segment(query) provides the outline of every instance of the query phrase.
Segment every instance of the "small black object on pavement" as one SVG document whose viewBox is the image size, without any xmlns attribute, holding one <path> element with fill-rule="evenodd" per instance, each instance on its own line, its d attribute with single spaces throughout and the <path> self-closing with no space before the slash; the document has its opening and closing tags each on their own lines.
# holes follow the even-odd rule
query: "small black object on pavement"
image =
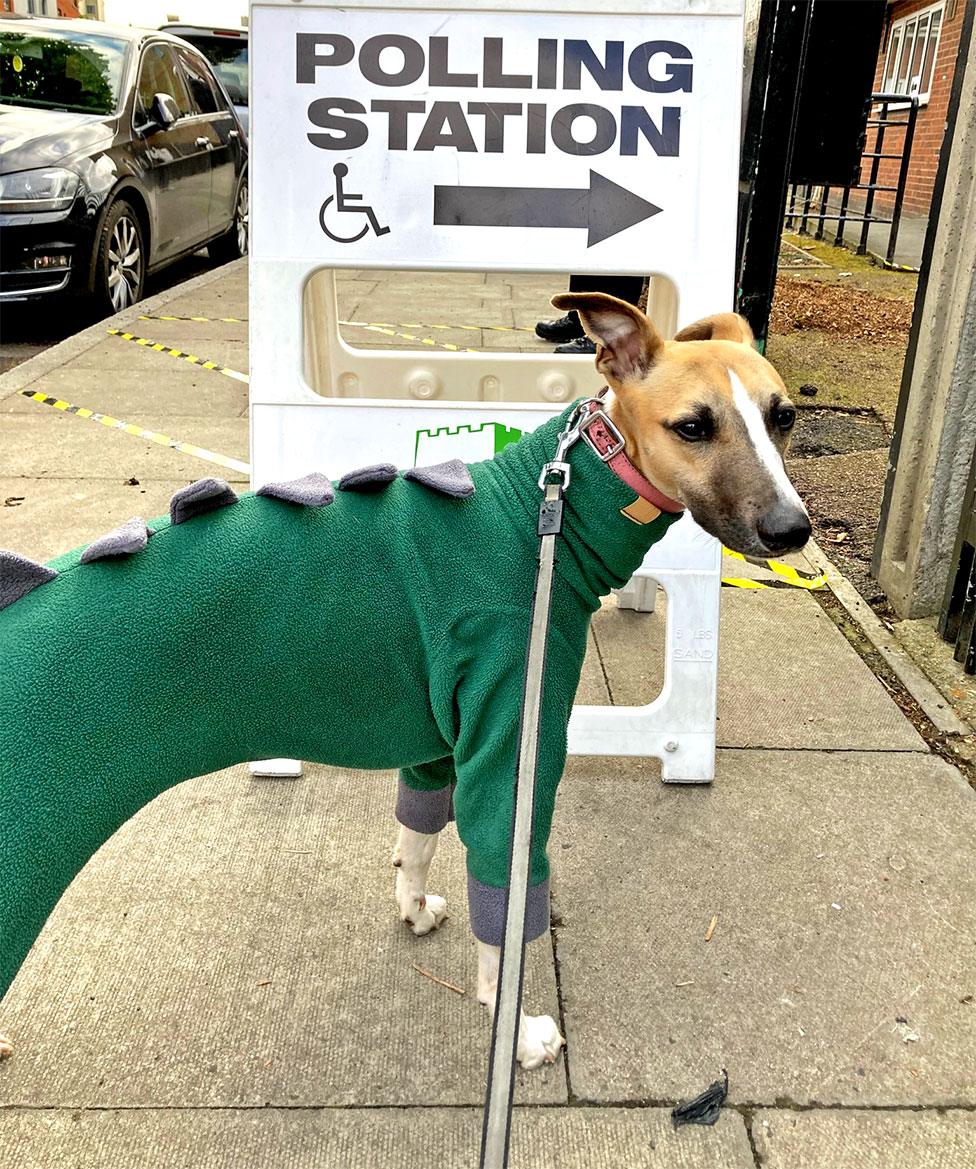
<svg viewBox="0 0 976 1169">
<path fill-rule="evenodd" d="M 728 1072 L 723 1068 L 723 1079 L 713 1082 L 698 1096 L 689 1101 L 680 1103 L 673 1109 L 671 1114 L 673 1125 L 677 1127 L 688 1124 L 714 1125 L 719 1117 L 720 1109 L 728 1094 Z"/>
<path fill-rule="evenodd" d="M 563 343 L 583 336 L 583 329 L 576 312 L 572 311 L 562 317 L 549 321 L 538 321 L 535 327 L 536 334 L 543 340 L 555 343 Z"/>
<path fill-rule="evenodd" d="M 573 354 L 595 354 L 596 350 L 595 344 L 588 336 L 581 336 L 565 344 L 556 346 L 554 353 Z"/>
</svg>

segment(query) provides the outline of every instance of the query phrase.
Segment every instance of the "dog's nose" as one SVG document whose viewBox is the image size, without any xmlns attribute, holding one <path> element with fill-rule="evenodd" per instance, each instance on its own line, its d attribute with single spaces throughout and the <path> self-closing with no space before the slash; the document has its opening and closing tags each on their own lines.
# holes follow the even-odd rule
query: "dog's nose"
<svg viewBox="0 0 976 1169">
<path fill-rule="evenodd" d="M 757 527 L 758 535 L 768 549 L 775 554 L 802 548 L 811 535 L 811 525 L 806 512 L 794 506 L 785 505 L 774 508 L 759 520 Z"/>
</svg>

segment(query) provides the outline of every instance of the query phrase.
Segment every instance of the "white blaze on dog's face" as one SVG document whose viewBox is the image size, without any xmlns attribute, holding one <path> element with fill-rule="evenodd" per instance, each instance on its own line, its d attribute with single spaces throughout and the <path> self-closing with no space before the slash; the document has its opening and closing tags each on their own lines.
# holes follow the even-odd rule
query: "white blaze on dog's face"
<svg viewBox="0 0 976 1169">
<path fill-rule="evenodd" d="M 777 372 L 753 347 L 749 324 L 734 313 L 718 314 L 683 329 L 672 342 L 665 342 L 647 317 L 631 305 L 600 293 L 573 293 L 552 298 L 556 308 L 578 311 L 584 329 L 597 345 L 596 365 L 614 392 L 612 418 L 627 441 L 627 454 L 656 487 L 688 508 L 697 522 L 729 547 L 747 555 L 763 557 L 799 550 L 810 536 L 810 517 L 784 470 L 783 457 L 797 413 Z"/>
</svg>

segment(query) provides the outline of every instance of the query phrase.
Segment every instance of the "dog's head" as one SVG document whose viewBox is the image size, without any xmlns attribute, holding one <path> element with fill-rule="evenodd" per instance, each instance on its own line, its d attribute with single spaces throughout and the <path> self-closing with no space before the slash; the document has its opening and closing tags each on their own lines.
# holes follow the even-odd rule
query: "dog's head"
<svg viewBox="0 0 976 1169">
<path fill-rule="evenodd" d="M 627 440 L 627 453 L 649 480 L 665 494 L 683 503 L 701 526 L 736 551 L 760 558 L 801 549 L 812 532 L 807 511 L 784 470 L 783 455 L 797 414 L 780 376 L 753 346 L 753 335 L 746 321 L 734 313 L 717 314 L 682 329 L 671 343 L 664 340 L 650 320 L 635 307 L 603 293 L 574 293 L 555 296 L 551 303 L 561 310 L 576 310 L 585 331 L 597 345 L 596 366 L 614 393 L 612 419 Z"/>
</svg>

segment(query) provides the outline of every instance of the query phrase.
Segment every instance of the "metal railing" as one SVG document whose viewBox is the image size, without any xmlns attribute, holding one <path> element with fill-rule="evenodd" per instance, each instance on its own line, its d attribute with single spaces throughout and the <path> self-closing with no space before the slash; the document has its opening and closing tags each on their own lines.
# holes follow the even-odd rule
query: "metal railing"
<svg viewBox="0 0 976 1169">
<path fill-rule="evenodd" d="M 792 184 L 784 226 L 801 234 L 811 234 L 807 226 L 814 221 L 817 226 L 811 235 L 819 240 L 824 238 L 826 222 L 837 222 L 837 229 L 833 240 L 834 246 L 844 246 L 847 223 L 861 223 L 860 238 L 855 250 L 858 255 L 866 255 L 869 232 L 873 224 L 890 224 L 885 259 L 886 265 L 893 266 L 919 106 L 919 98 L 895 94 L 877 93 L 871 95 L 867 126 L 875 129 L 873 149 L 862 152 L 862 159 L 871 159 L 869 180 L 865 185 L 860 182 L 860 171 L 856 182 L 840 189 L 839 207 L 832 207 L 831 196 L 839 188 L 806 184 L 801 196 L 799 184 Z M 896 186 L 880 184 L 878 180 L 881 160 L 901 160 Z M 875 195 L 880 192 L 894 194 L 890 218 L 874 214 Z M 891 139 L 885 151 L 886 132 L 902 132 L 898 153 L 891 152 Z M 851 192 L 865 192 L 863 207 L 851 206 Z"/>
<path fill-rule="evenodd" d="M 951 560 L 949 577 L 938 624 L 939 632 L 944 640 L 955 643 L 954 656 L 967 674 L 976 674 L 976 455 L 974 457 L 963 505 L 956 541 Z"/>
</svg>

